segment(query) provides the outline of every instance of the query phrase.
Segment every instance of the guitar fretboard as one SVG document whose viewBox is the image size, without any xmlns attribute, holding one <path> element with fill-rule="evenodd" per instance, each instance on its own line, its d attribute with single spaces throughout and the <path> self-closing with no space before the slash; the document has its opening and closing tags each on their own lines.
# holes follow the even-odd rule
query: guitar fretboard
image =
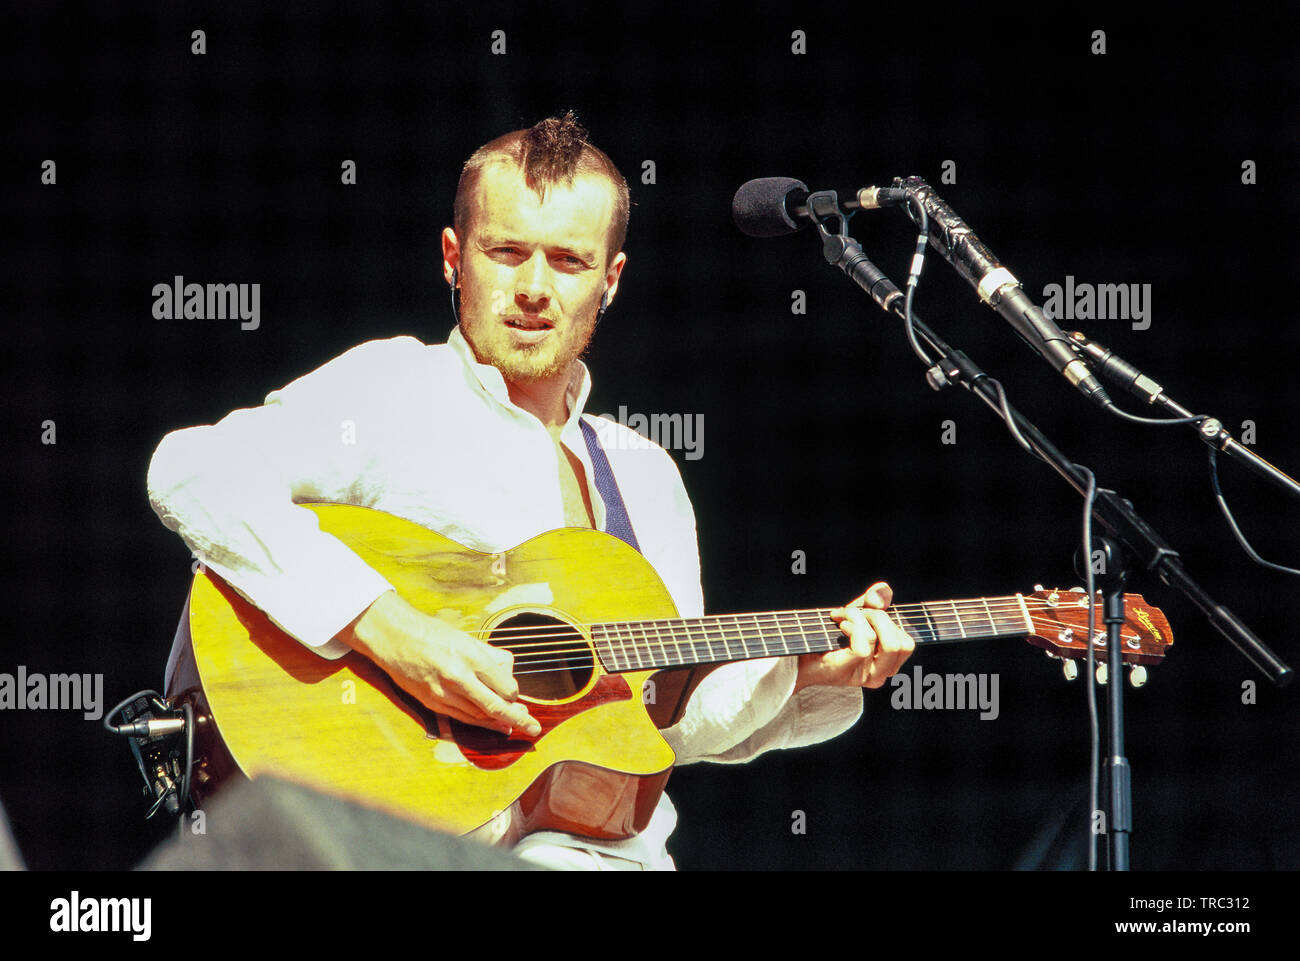
<svg viewBox="0 0 1300 961">
<path fill-rule="evenodd" d="M 830 616 L 831 608 L 687 618 L 609 622 L 592 626 L 592 637 L 603 666 L 611 673 L 658 669 L 768 657 L 827 652 L 847 645 L 848 640 Z M 1011 596 L 927 602 L 893 607 L 886 614 L 919 645 L 1024 636 L 1033 630 L 1025 600 L 1020 594 Z"/>
</svg>

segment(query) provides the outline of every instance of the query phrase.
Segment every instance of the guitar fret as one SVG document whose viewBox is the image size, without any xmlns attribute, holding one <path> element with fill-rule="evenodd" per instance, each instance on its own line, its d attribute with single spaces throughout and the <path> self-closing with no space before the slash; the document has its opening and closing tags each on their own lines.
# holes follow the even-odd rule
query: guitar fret
<svg viewBox="0 0 1300 961">
<path fill-rule="evenodd" d="M 715 623 L 718 634 L 716 641 L 720 641 L 722 645 L 723 657 L 719 657 L 714 638 L 710 636 L 708 644 L 708 650 L 710 659 L 714 661 L 729 659 L 729 646 L 727 640 L 727 628 L 725 628 L 721 619 L 717 619 Z"/>
<path fill-rule="evenodd" d="M 702 623 L 703 633 L 703 640 L 705 653 L 704 662 L 712 662 L 718 660 L 714 645 L 715 640 L 711 630 L 721 631 L 721 626 L 720 621 L 715 618 L 710 618 Z"/>
<path fill-rule="evenodd" d="M 900 609 L 889 612 L 891 617 L 900 629 L 909 634 L 915 642 L 921 643 L 925 640 L 919 629 L 920 625 L 906 612 Z"/>
<path fill-rule="evenodd" d="M 737 615 L 732 618 L 735 623 L 736 629 L 736 635 L 734 639 L 739 646 L 741 657 L 746 658 L 751 656 L 748 637 L 740 615 Z"/>
<path fill-rule="evenodd" d="M 932 643 L 936 640 L 932 626 L 929 621 L 928 613 L 924 609 L 923 605 L 917 605 L 918 609 L 907 615 L 900 614 L 900 625 L 906 632 L 910 634 L 917 643 Z"/>
<path fill-rule="evenodd" d="M 729 645 L 727 639 L 727 630 L 721 618 L 716 618 L 713 623 L 718 633 L 716 637 L 709 636 L 707 648 L 710 661 L 730 660 Z M 718 642 L 722 645 L 722 656 L 719 655 L 717 647 Z"/>
<path fill-rule="evenodd" d="M 732 615 L 731 617 L 743 657 L 745 650 L 745 645 L 743 632 L 740 626 L 739 615 Z M 727 659 L 732 659 L 731 644 L 727 636 L 727 631 L 723 631 L 723 641 Z"/>
<path fill-rule="evenodd" d="M 847 645 L 848 641 L 840 629 L 829 617 L 829 612 L 823 612 L 820 631 L 820 641 L 826 646 L 817 650 L 832 651 L 838 649 L 843 644 Z"/>
<path fill-rule="evenodd" d="M 950 607 L 951 605 L 956 620 L 958 629 L 960 632 L 963 639 L 968 636 L 963 623 L 962 617 L 956 605 L 956 601 L 948 601 Z"/>
<path fill-rule="evenodd" d="M 699 662 L 698 651 L 694 643 L 692 622 L 688 620 L 679 621 L 681 639 L 676 641 L 680 656 L 682 643 L 688 645 L 689 653 L 682 659 L 681 664 L 694 664 Z M 679 632 L 675 631 L 675 635 Z"/>
<path fill-rule="evenodd" d="M 648 634 L 645 627 L 644 622 L 637 622 L 633 630 L 639 629 L 641 634 L 641 641 L 634 641 L 634 649 L 636 652 L 638 668 L 644 668 L 652 665 L 648 663 L 651 659 L 650 656 L 649 641 Z"/>
<path fill-rule="evenodd" d="M 746 629 L 742 623 L 740 614 L 734 618 L 736 623 L 738 635 L 738 641 L 742 652 L 742 656 L 747 658 L 752 656 L 749 638 Z"/>
<path fill-rule="evenodd" d="M 668 666 L 667 658 L 660 626 L 661 622 L 657 620 L 644 621 L 647 638 L 647 655 L 650 667 L 655 668 L 662 668 Z M 653 632 L 654 636 L 650 638 L 650 632 Z"/>
<path fill-rule="evenodd" d="M 772 636 L 772 630 L 764 626 L 756 614 L 753 618 L 755 631 L 758 639 L 762 646 L 765 656 L 776 656 L 788 651 L 783 646 L 780 651 L 776 650 L 776 640 Z M 776 627 L 776 639 L 781 638 L 779 623 Z"/>
<path fill-rule="evenodd" d="M 754 615 L 754 628 L 766 656 L 777 656 L 788 652 L 788 648 L 784 644 L 779 620 L 774 620 L 771 615 L 767 616 L 766 620 L 773 622 L 770 626 L 765 626 L 760 620 L 759 615 Z M 778 640 L 782 645 L 780 650 L 776 650 Z M 775 638 L 772 636 L 775 631 Z"/>
<path fill-rule="evenodd" d="M 596 649 L 598 657 L 604 667 L 612 672 L 616 672 L 617 666 L 612 647 L 609 642 L 609 626 L 602 624 L 593 624 L 591 631 L 593 645 Z"/>
<path fill-rule="evenodd" d="M 617 634 L 620 644 L 623 664 L 621 670 L 628 671 L 632 669 L 632 662 L 627 647 L 627 640 L 631 638 L 630 628 L 628 628 L 628 639 L 625 639 L 623 635 L 626 624 L 621 624 Z"/>
<path fill-rule="evenodd" d="M 743 659 L 746 653 L 743 634 L 740 624 L 739 615 L 731 615 L 730 617 L 733 627 L 723 630 L 722 639 L 727 660 L 733 660 L 732 645 L 733 639 L 739 646 L 740 653 L 739 658 Z"/>
<path fill-rule="evenodd" d="M 934 641 L 942 641 L 945 639 L 942 635 L 938 620 L 936 620 L 930 604 L 925 604 L 924 608 Z"/>
<path fill-rule="evenodd" d="M 629 671 L 635 668 L 634 652 L 635 640 L 632 627 L 630 622 L 620 622 L 619 637 L 623 662 L 623 670 Z"/>
<path fill-rule="evenodd" d="M 1033 624 L 1023 595 L 1018 592 L 1015 596 L 1019 603 L 1024 621 L 1023 626 L 1025 635 L 1033 633 Z"/>
<path fill-rule="evenodd" d="M 657 621 L 652 622 L 654 627 L 662 658 L 661 663 L 657 666 L 664 667 L 673 666 L 673 661 L 665 643 L 660 625 L 667 622 Z"/>
<path fill-rule="evenodd" d="M 709 617 L 697 621 L 698 630 L 696 642 L 696 656 L 699 663 L 708 663 L 714 661 L 713 636 L 712 631 L 717 630 L 715 617 Z"/>
<path fill-rule="evenodd" d="M 980 599 L 984 607 L 986 616 L 989 622 L 989 637 L 996 637 L 999 633 L 997 629 L 995 620 L 987 598 Z"/>
<path fill-rule="evenodd" d="M 686 627 L 685 621 L 679 619 L 667 622 L 670 626 L 669 634 L 676 660 L 675 664 L 684 665 L 692 662 L 691 655 L 683 651 L 683 643 L 689 644 L 689 632 Z"/>
<path fill-rule="evenodd" d="M 705 662 L 713 662 L 719 660 L 716 644 L 720 639 L 722 643 L 724 652 L 726 651 L 725 630 L 721 618 L 714 616 L 709 618 L 702 623 L 705 655 Z"/>
<path fill-rule="evenodd" d="M 829 611 L 821 611 L 818 626 L 813 635 L 813 645 L 822 645 L 812 649 L 818 651 L 828 651 L 837 649 L 840 641 L 835 637 L 836 633 L 846 641 L 839 629 L 829 617 Z"/>
<path fill-rule="evenodd" d="M 652 622 L 646 621 L 639 621 L 640 627 L 643 638 L 643 644 L 642 648 L 643 660 L 648 668 L 657 666 L 654 648 L 654 639 L 650 638 L 650 633 Z"/>
</svg>

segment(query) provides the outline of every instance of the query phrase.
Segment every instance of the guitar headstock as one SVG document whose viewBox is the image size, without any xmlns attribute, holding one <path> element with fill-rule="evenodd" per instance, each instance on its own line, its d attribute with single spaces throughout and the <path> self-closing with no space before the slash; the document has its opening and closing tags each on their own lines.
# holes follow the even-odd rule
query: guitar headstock
<svg viewBox="0 0 1300 961">
<path fill-rule="evenodd" d="M 1032 624 L 1032 631 L 1027 639 L 1053 656 L 1070 661 L 1086 660 L 1089 607 L 1086 591 L 1079 588 L 1068 590 L 1046 590 L 1039 586 L 1034 593 L 1024 595 L 1027 612 Z M 1173 641 L 1171 628 L 1165 614 L 1137 594 L 1125 594 L 1125 623 L 1122 630 L 1124 663 L 1131 665 L 1149 665 L 1161 662 Z M 1095 601 L 1094 659 L 1103 663 L 1108 658 L 1107 635 L 1101 596 L 1099 591 Z"/>
</svg>

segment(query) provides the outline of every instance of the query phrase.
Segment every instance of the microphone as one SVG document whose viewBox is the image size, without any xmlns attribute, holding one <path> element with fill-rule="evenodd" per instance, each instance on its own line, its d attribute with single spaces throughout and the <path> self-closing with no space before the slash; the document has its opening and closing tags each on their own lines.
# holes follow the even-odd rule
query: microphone
<svg viewBox="0 0 1300 961">
<path fill-rule="evenodd" d="M 733 219 L 737 227 L 748 236 L 759 238 L 780 236 L 797 231 L 811 222 L 807 217 L 807 209 L 803 205 L 809 193 L 807 186 L 798 180 L 782 177 L 770 177 L 750 180 L 739 188 L 733 199 L 732 207 Z M 801 221 L 796 221 L 791 213 L 792 207 Z"/>
<path fill-rule="evenodd" d="M 1085 362 L 1077 357 L 1066 335 L 1025 293 L 1018 279 L 1005 268 L 959 216 L 920 177 L 895 178 L 893 190 L 902 192 L 925 209 L 930 225 L 930 243 L 977 291 L 981 299 L 1006 319 L 1023 339 L 1089 399 L 1103 407 L 1111 407 L 1112 401 Z"/>
<path fill-rule="evenodd" d="M 981 299 L 1007 320 L 1020 336 L 1090 400 L 1105 408 L 1113 402 L 1084 361 L 1080 360 L 1063 331 L 1026 295 L 1019 282 L 980 241 L 960 217 L 919 177 L 896 178 L 892 187 L 866 187 L 842 205 L 849 210 L 904 205 L 913 200 L 924 209 L 931 225 L 930 242 L 948 262 L 975 287 Z M 815 219 L 805 203 L 810 195 L 805 183 L 785 176 L 753 179 L 737 190 L 732 203 L 733 220 L 742 232 L 761 239 L 799 231 Z"/>
<path fill-rule="evenodd" d="M 981 299 L 1007 320 L 1020 336 L 1090 400 L 1105 408 L 1113 402 L 1084 361 L 1079 358 L 1065 334 L 1024 292 L 1019 282 L 992 254 L 953 210 L 920 177 L 896 178 L 892 187 L 868 187 L 858 190 L 855 197 L 841 204 L 847 211 L 905 205 L 913 201 L 923 207 L 931 224 L 930 243 L 975 287 Z M 805 203 L 811 193 L 803 182 L 788 177 L 766 177 L 748 181 L 735 193 L 732 206 L 733 220 L 743 233 L 759 238 L 780 236 L 798 231 L 816 220 Z"/>
<path fill-rule="evenodd" d="M 733 220 L 738 228 L 749 237 L 764 238 L 780 236 L 798 231 L 814 222 L 814 218 L 806 204 L 810 192 L 803 182 L 788 177 L 768 177 L 749 180 L 735 194 L 732 205 Z M 859 190 L 854 198 L 843 202 L 842 207 L 847 210 L 866 209 L 907 203 L 907 191 L 894 188 L 869 188 Z"/>
</svg>

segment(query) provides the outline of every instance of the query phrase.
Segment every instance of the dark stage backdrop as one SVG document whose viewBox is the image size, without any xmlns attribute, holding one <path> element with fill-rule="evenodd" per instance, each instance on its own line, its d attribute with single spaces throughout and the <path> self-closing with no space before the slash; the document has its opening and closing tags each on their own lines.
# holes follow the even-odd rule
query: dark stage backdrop
<svg viewBox="0 0 1300 961">
<path fill-rule="evenodd" d="M 1081 502 L 1050 470 L 1023 455 L 988 410 L 963 391 L 930 391 L 897 322 L 826 265 L 809 232 L 764 242 L 740 235 L 730 219 L 731 195 L 748 178 L 783 174 L 842 191 L 912 173 L 927 178 L 1042 303 L 1047 285 L 1127 285 L 1141 296 L 1124 315 L 1071 321 L 1152 374 L 1188 407 L 1217 416 L 1282 468 L 1300 474 L 1296 413 L 1297 38 L 1291 24 L 1236 6 L 1214 21 L 1183 7 L 1140 15 L 1069 5 L 990 13 L 754 3 L 732 16 L 694 6 L 472 12 L 435 5 L 31 5 L 6 17 L 4 356 L 4 635 L 0 671 L 102 673 L 104 707 L 141 687 L 156 687 L 190 576 L 189 550 L 155 518 L 145 498 L 145 468 L 165 432 L 221 418 L 363 340 L 407 334 L 438 342 L 451 327 L 439 245 L 462 160 L 487 139 L 571 107 L 630 179 L 633 205 L 621 294 L 594 338 L 592 411 L 700 417 L 703 446 L 673 450 L 698 514 L 706 603 L 715 612 L 832 605 L 885 578 L 900 602 L 1071 586 Z M 681 818 L 671 849 L 682 869 L 1079 867 L 1087 818 L 1088 733 L 1084 689 L 1028 644 L 1008 642 L 942 648 L 913 658 L 924 671 L 997 675 L 999 713 L 894 709 L 890 689 L 867 694 L 865 718 L 846 735 L 808 750 L 773 752 L 748 765 L 682 767 L 669 784 Z M 1137 869 L 1300 868 L 1296 692 L 1275 690 L 1172 591 L 1144 574 L 1132 586 L 1167 613 L 1177 638 L 1170 657 L 1127 702 L 1135 803 L 1133 865 Z M 1074 458 L 1135 502 L 1211 594 L 1227 603 L 1286 660 L 1298 662 L 1296 578 L 1260 569 L 1236 546 L 1212 499 L 1204 447 L 1188 428 L 1137 428 L 1102 414 L 1066 388 L 931 250 L 916 310 L 1005 384 L 1012 399 Z M 121 868 L 139 863 L 169 829 L 146 821 L 126 747 L 77 711 L 0 711 L 0 793 L 25 861 L 35 868 Z M 1222 487 L 1264 557 L 1298 565 L 1300 506 L 1225 462 Z M 260 284 L 259 321 L 155 319 L 153 287 L 179 275 L 188 282 Z M 904 278 L 915 234 L 905 215 L 890 211 L 855 216 L 852 230 L 896 281 Z"/>
</svg>

